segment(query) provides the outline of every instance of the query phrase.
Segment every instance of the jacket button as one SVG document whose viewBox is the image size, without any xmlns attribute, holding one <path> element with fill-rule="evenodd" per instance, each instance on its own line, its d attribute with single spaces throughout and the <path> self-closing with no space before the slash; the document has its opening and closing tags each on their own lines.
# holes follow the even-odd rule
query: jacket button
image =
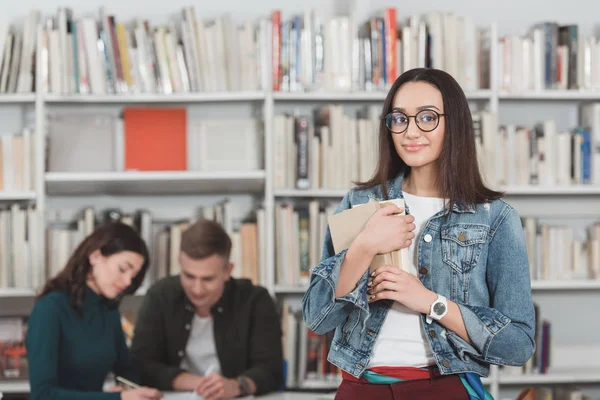
<svg viewBox="0 0 600 400">
<path fill-rule="evenodd" d="M 429 336 L 432 338 L 435 338 L 436 336 L 436 334 L 434 330 L 430 330 L 429 332 Z"/>
<path fill-rule="evenodd" d="M 373 330 L 369 330 L 368 333 L 371 337 L 375 337 L 376 335 L 376 334 Z"/>
<path fill-rule="evenodd" d="M 179 350 L 181 351 L 178 351 L 178 355 L 179 357 L 183 357 L 184 353 L 183 350 Z"/>
<path fill-rule="evenodd" d="M 189 331 L 191 329 L 191 325 L 190 324 L 186 324 L 185 327 L 185 329 Z"/>
<path fill-rule="evenodd" d="M 356 367 L 360 369 L 364 368 L 363 367 L 363 365 L 361 364 L 357 364 L 359 363 L 355 364 Z"/>
<path fill-rule="evenodd" d="M 424 241 L 428 243 L 432 241 L 432 235 L 430 234 L 426 234 L 424 237 Z"/>
<path fill-rule="evenodd" d="M 443 364 L 443 366 L 447 368 L 450 367 L 451 364 L 450 361 L 446 360 L 444 360 L 442 364 Z"/>
<path fill-rule="evenodd" d="M 462 232 L 458 235 L 458 239 L 463 242 L 466 240 L 466 236 L 464 232 Z"/>
<path fill-rule="evenodd" d="M 428 269 L 425 267 L 420 267 L 419 272 L 419 273 L 424 275 L 428 274 Z"/>
</svg>

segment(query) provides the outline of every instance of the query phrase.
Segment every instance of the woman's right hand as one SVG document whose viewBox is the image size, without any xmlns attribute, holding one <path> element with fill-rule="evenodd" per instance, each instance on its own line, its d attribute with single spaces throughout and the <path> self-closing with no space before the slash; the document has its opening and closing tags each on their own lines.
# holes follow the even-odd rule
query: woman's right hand
<svg viewBox="0 0 600 400">
<path fill-rule="evenodd" d="M 121 400 L 158 400 L 162 398 L 161 392 L 156 389 L 147 387 L 139 387 L 141 388 L 131 389 L 125 390 L 121 392 Z"/>
<path fill-rule="evenodd" d="M 415 235 L 413 231 L 415 230 L 414 217 L 410 215 L 396 215 L 403 211 L 402 209 L 393 204 L 387 204 L 374 213 L 365 226 L 359 236 L 363 248 L 372 250 L 374 254 L 385 254 L 402 248 L 406 248 L 410 246 Z"/>
</svg>

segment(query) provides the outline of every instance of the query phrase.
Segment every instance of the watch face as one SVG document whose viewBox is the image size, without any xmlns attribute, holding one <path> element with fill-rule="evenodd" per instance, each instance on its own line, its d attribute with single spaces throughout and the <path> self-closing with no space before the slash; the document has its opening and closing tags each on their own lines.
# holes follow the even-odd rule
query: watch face
<svg viewBox="0 0 600 400">
<path fill-rule="evenodd" d="M 437 315 L 441 315 L 445 312 L 446 308 L 446 306 L 442 303 L 436 303 L 433 308 L 434 313 Z"/>
</svg>

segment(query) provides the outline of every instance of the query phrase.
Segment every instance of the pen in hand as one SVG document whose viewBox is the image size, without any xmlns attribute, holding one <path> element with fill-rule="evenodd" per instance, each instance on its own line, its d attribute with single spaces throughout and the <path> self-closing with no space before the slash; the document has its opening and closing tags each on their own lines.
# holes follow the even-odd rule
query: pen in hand
<svg viewBox="0 0 600 400">
<path fill-rule="evenodd" d="M 207 376 L 215 370 L 216 368 L 214 364 L 211 364 L 206 370 L 204 374 L 204 376 Z"/>
<path fill-rule="evenodd" d="M 116 375 L 116 380 L 120 383 L 124 385 L 129 390 L 140 389 L 141 393 L 137 393 L 131 398 L 140 399 L 142 398 L 147 399 L 160 399 L 164 396 L 156 389 L 143 387 L 125 378 Z"/>
<path fill-rule="evenodd" d="M 142 387 L 122 377 L 118 376 L 117 375 L 116 380 L 119 382 L 123 384 L 129 388 L 130 389 L 134 389 Z"/>
</svg>

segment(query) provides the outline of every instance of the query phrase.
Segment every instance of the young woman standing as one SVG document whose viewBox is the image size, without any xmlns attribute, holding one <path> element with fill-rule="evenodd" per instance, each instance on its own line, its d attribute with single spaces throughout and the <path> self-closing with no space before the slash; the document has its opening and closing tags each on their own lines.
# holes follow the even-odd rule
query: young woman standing
<svg viewBox="0 0 600 400">
<path fill-rule="evenodd" d="M 320 334 L 336 330 L 328 359 L 342 370 L 344 379 L 337 392 L 336 400 L 359 399 L 490 399 L 479 378 L 488 375 L 490 365 L 524 365 L 534 353 L 534 316 L 527 251 L 519 215 L 502 197 L 502 193 L 486 188 L 478 167 L 472 118 L 467 100 L 458 83 L 448 73 L 433 69 L 413 69 L 402 74 L 392 86 L 384 103 L 379 135 L 379 163 L 372 179 L 359 184 L 345 195 L 336 213 L 371 200 L 404 199 L 406 216 L 397 216 L 397 207 L 384 207 L 375 213 L 348 249 L 335 253 L 328 228 L 321 261 L 312 271 L 309 288 L 303 299 L 303 315 L 308 328 Z M 399 249 L 408 247 L 411 274 L 392 266 L 384 266 L 369 274 L 369 266 L 375 255 Z"/>
</svg>

